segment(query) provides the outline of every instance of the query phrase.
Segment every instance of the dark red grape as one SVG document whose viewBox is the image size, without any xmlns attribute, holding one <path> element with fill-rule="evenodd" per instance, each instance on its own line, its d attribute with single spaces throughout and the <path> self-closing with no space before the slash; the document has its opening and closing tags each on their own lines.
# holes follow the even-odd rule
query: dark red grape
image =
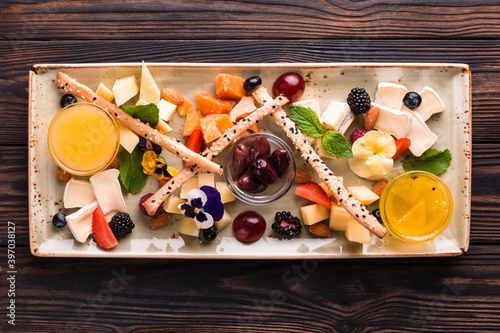
<svg viewBox="0 0 500 333">
<path fill-rule="evenodd" d="M 301 75 L 293 72 L 290 72 L 283 74 L 277 78 L 273 85 L 273 90 L 274 97 L 278 96 L 282 94 L 289 99 L 290 102 L 295 102 L 301 97 L 304 92 L 305 88 L 305 84 L 304 80 Z"/>
<path fill-rule="evenodd" d="M 261 238 L 265 231 L 266 227 L 266 222 L 264 218 L 258 213 L 254 211 L 246 211 L 241 213 L 234 219 L 232 227 L 235 236 L 240 242 L 247 243 L 253 242 Z"/>
</svg>

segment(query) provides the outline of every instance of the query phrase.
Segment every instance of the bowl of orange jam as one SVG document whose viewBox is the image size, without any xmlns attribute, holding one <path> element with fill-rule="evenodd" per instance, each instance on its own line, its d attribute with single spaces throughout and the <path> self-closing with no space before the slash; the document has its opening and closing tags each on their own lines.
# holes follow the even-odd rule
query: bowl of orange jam
<svg viewBox="0 0 500 333">
<path fill-rule="evenodd" d="M 449 190 L 442 180 L 433 174 L 423 171 L 410 171 L 401 174 L 393 178 L 388 184 L 381 195 L 380 202 L 380 211 L 382 219 L 389 232 L 397 238 L 405 241 L 414 242 L 421 242 L 429 240 L 440 234 L 447 226 L 451 218 L 453 210 L 453 201 Z"/>
<path fill-rule="evenodd" d="M 119 148 L 119 131 L 117 123 L 114 119 L 107 111 L 100 107 L 90 103 L 81 102 L 69 105 L 62 109 L 53 119 L 50 125 L 48 135 L 48 143 L 50 152 L 52 157 L 59 166 L 70 173 L 76 175 L 90 175 L 103 170 L 114 160 Z"/>
</svg>

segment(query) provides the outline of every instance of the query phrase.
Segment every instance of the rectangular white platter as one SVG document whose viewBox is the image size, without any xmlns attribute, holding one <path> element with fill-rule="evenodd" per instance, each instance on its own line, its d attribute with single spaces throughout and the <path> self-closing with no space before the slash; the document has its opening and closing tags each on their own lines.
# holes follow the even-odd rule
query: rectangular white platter
<svg viewBox="0 0 500 333">
<path fill-rule="evenodd" d="M 331 100 L 343 101 L 353 87 L 364 87 L 373 99 L 379 82 L 391 82 L 403 84 L 411 91 L 418 91 L 426 85 L 435 89 L 444 102 L 446 111 L 430 118 L 427 123 L 430 129 L 440 137 L 433 147 L 441 150 L 448 148 L 452 154 L 451 166 L 441 177 L 451 190 L 454 202 L 454 209 L 451 222 L 444 232 L 433 240 L 421 243 L 406 243 L 398 240 L 389 234 L 381 240 L 373 235 L 371 244 L 349 243 L 342 232 L 334 232 L 330 238 L 315 238 L 305 227 L 297 238 L 278 239 L 271 229 L 275 212 L 286 210 L 300 217 L 299 207 L 311 203 L 294 195 L 293 190 L 276 202 L 265 207 L 252 207 L 240 202 L 227 203 L 226 207 L 233 219 L 239 212 L 253 209 L 263 214 L 267 222 L 266 232 L 261 239 L 251 244 L 242 244 L 235 239 L 230 225 L 220 232 L 217 239 L 210 243 L 198 238 L 180 235 L 176 233 L 182 216 L 173 214 L 169 225 L 153 231 L 148 228 L 149 220 L 139 212 L 138 201 L 141 195 L 158 190 L 159 182 L 151 176 L 142 192 L 135 195 L 125 194 L 128 210 L 136 226 L 131 235 L 121 240 L 118 246 L 110 250 L 103 250 L 90 239 L 84 244 L 76 242 L 68 228 L 55 229 L 50 222 L 53 215 L 63 210 L 62 201 L 64 186 L 56 177 L 56 165 L 51 158 L 47 146 L 47 134 L 50 121 L 60 108 L 59 103 L 62 91 L 57 89 L 55 81 L 58 69 L 64 71 L 77 80 L 95 90 L 101 81 L 110 88 L 116 78 L 134 75 L 140 80 L 141 63 L 122 63 L 118 64 L 88 64 L 36 65 L 30 70 L 29 83 L 29 223 L 31 252 L 36 256 L 176 258 L 276 259 L 404 257 L 460 255 L 468 250 L 470 225 L 471 151 L 471 76 L 469 66 L 461 64 L 347 63 L 211 64 L 191 64 L 151 63 L 147 65 L 160 87 L 172 86 L 194 103 L 197 91 L 215 92 L 215 77 L 222 72 L 245 77 L 260 75 L 264 86 L 270 89 L 275 79 L 283 73 L 290 71 L 299 72 L 306 80 L 306 89 L 302 98 L 318 98 L 323 111 Z M 374 182 L 360 179 L 350 171 L 346 160 L 324 159 L 335 174 L 344 177 L 345 186 L 364 184 L 371 187 Z M 169 124 L 174 130 L 169 135 L 182 140 L 184 118 L 176 114 Z M 275 133 L 291 143 L 273 122 L 270 116 L 260 122 L 262 131 Z M 170 165 L 180 169 L 182 165 L 180 160 L 167 152 L 161 153 Z M 297 155 L 297 166 L 314 174 L 311 168 Z M 359 116 L 346 133 L 347 138 L 354 128 L 363 126 Z M 399 160 L 395 165 L 392 176 L 404 171 Z M 224 153 L 214 161 L 222 165 Z M 368 209 L 373 210 L 378 205 L 372 204 Z"/>
</svg>

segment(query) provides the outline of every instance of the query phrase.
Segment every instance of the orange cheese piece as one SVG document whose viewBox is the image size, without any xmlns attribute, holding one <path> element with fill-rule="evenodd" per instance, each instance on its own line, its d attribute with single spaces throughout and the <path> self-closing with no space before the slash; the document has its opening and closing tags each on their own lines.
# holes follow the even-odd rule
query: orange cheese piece
<svg viewBox="0 0 500 333">
<path fill-rule="evenodd" d="M 236 103 L 234 101 L 221 99 L 215 95 L 200 91 L 197 93 L 196 98 L 197 109 L 201 112 L 202 116 L 205 116 L 213 114 L 228 114 Z"/>
<path fill-rule="evenodd" d="M 206 143 L 209 143 L 220 137 L 222 135 L 229 129 L 234 126 L 227 114 L 223 114 L 221 115 L 211 115 L 201 118 L 201 125 L 203 133 L 204 138 Z"/>
<path fill-rule="evenodd" d="M 182 105 L 177 106 L 177 110 L 181 116 L 185 116 L 191 112 L 194 111 L 194 104 L 192 103 L 184 97 L 184 100 Z"/>
<path fill-rule="evenodd" d="M 183 136 L 188 136 L 190 135 L 197 129 L 201 130 L 202 128 L 200 122 L 202 118 L 201 112 L 194 112 L 194 111 L 188 113 L 185 121 Z"/>
<path fill-rule="evenodd" d="M 244 79 L 240 77 L 229 75 L 231 74 L 219 74 L 216 78 L 216 92 L 219 98 L 236 99 L 240 99 L 245 96 L 246 92 L 243 87 Z"/>
</svg>

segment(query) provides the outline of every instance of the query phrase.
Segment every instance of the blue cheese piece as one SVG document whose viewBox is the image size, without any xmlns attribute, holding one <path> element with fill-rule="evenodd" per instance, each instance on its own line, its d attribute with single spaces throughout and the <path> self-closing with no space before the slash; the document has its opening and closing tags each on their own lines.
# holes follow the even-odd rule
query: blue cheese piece
<svg viewBox="0 0 500 333">
<path fill-rule="evenodd" d="M 335 130 L 344 133 L 353 121 L 355 117 L 350 110 L 350 108 L 347 103 L 340 102 L 336 101 L 331 101 L 327 108 L 323 113 L 320 118 L 320 122 L 325 125 L 327 129 Z"/>
<path fill-rule="evenodd" d="M 434 144 L 438 139 L 437 135 L 432 132 L 426 124 L 424 120 L 418 112 L 413 112 L 405 107 L 401 111 L 414 116 L 414 118 L 412 122 L 409 130 L 406 136 L 411 142 L 410 148 L 411 153 L 415 156 L 420 156 Z"/>
<path fill-rule="evenodd" d="M 142 65 L 141 80 L 140 90 L 140 94 L 139 98 L 145 101 L 149 104 L 150 103 L 157 104 L 160 100 L 160 90 L 149 70 L 145 63 L 143 61 Z"/>
<path fill-rule="evenodd" d="M 165 121 L 167 122 L 170 121 L 174 114 L 177 108 L 178 107 L 174 104 L 169 102 L 163 99 L 162 99 L 158 102 L 157 106 L 159 110 L 159 117 Z"/>
<path fill-rule="evenodd" d="M 139 136 L 124 125 L 122 123 L 118 122 L 119 133 L 120 141 L 120 145 L 130 153 L 133 151 L 139 142 Z"/>
<path fill-rule="evenodd" d="M 385 82 L 378 83 L 378 89 L 376 94 L 375 103 L 388 107 L 393 109 L 400 110 L 402 106 L 402 101 L 404 96 L 408 91 L 406 87 L 402 85 L 398 84 Z"/>
<path fill-rule="evenodd" d="M 105 214 L 111 211 L 126 212 L 126 207 L 118 177 L 120 173 L 118 169 L 110 169 L 101 172 L 90 177 L 90 181 L 94 190 L 94 193 L 99 204 L 104 214 Z"/>
<path fill-rule="evenodd" d="M 413 119 L 413 114 L 409 114 L 406 112 L 396 110 L 376 103 L 371 104 L 379 109 L 379 115 L 375 124 L 374 128 L 383 132 L 394 135 L 397 138 L 401 138 L 405 137 L 408 133 Z"/>
<path fill-rule="evenodd" d="M 66 184 L 66 185 L 63 197 L 63 204 L 66 209 L 70 208 L 83 207 L 96 200 L 92 186 L 89 181 L 76 180 L 72 177 Z"/>
<path fill-rule="evenodd" d="M 426 121 L 434 114 L 444 111 L 444 104 L 442 100 L 436 92 L 432 88 L 425 86 L 419 93 L 422 98 L 422 104 L 414 111 L 418 112 L 422 119 Z"/>
</svg>

